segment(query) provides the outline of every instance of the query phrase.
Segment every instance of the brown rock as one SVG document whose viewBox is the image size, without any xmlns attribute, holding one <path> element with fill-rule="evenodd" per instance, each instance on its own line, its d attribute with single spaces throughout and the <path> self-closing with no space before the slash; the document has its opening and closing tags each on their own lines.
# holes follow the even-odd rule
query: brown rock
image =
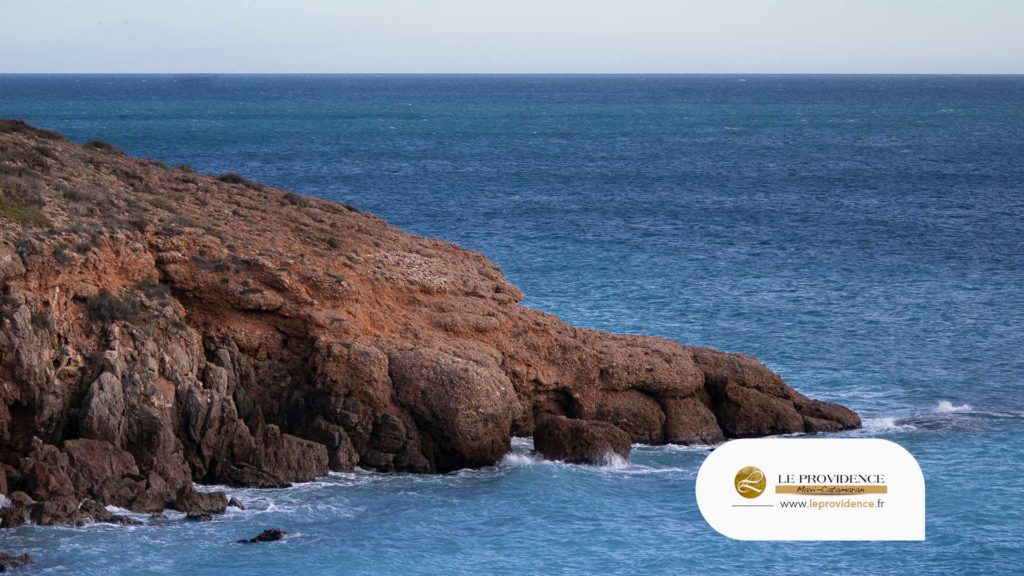
<svg viewBox="0 0 1024 576">
<path fill-rule="evenodd" d="M 20 480 L 21 489 L 34 499 L 38 501 L 58 497 L 75 497 L 75 490 L 72 481 L 68 474 L 69 466 L 67 456 L 54 446 L 42 443 L 36 439 L 31 453 L 21 461 Z"/>
<path fill-rule="evenodd" d="M 358 463 L 359 456 L 343 426 L 326 421 L 323 417 L 317 417 L 310 428 L 310 439 L 324 445 L 328 451 L 328 465 L 331 470 L 340 471 L 352 471 Z"/>
<path fill-rule="evenodd" d="M 541 420 L 534 432 L 534 449 L 548 460 L 558 460 L 580 464 L 608 464 L 614 455 L 628 461 L 630 449 L 630 435 L 614 425 L 602 421 L 571 419 L 561 416 L 550 416 Z"/>
<path fill-rule="evenodd" d="M 20 506 L 9 506 L 0 508 L 0 528 L 15 528 L 25 524 L 29 520 L 29 516 L 27 508 Z"/>
<path fill-rule="evenodd" d="M 803 417 L 797 412 L 791 401 L 736 384 L 730 383 L 712 394 L 715 399 L 719 423 L 727 436 L 736 438 L 753 437 L 804 431 Z"/>
<path fill-rule="evenodd" d="M 515 392 L 508 378 L 495 366 L 490 366 L 431 350 L 415 349 L 390 355 L 390 371 L 398 404 L 409 411 L 417 425 L 424 432 L 420 449 L 438 472 L 495 463 L 510 449 L 511 424 L 517 412 Z M 394 446 L 390 441 L 386 446 L 375 446 L 379 451 L 392 453 Z"/>
<path fill-rule="evenodd" d="M 173 503 L 175 509 L 190 514 L 223 514 L 226 509 L 228 502 L 227 498 L 223 492 L 216 491 L 212 492 L 200 492 L 195 490 L 191 487 L 183 487 L 178 492 Z"/>
<path fill-rule="evenodd" d="M 328 470 L 328 456 L 326 447 L 322 444 L 281 433 L 277 426 L 270 426 L 262 447 L 262 453 L 259 461 L 261 469 L 287 482 L 306 482 L 327 474 Z"/>
<path fill-rule="evenodd" d="M 572 327 L 557 318 L 519 305 L 523 294 L 481 255 L 441 241 L 404 234 L 373 216 L 351 208 L 229 178 L 220 180 L 116 154 L 100 153 L 18 123 L 0 122 L 0 146 L 11 171 L 23 171 L 40 227 L 0 218 L 0 375 L 0 456 L 9 490 L 24 491 L 40 502 L 28 507 L 49 521 L 76 520 L 67 503 L 83 499 L 155 512 L 197 481 L 275 487 L 358 466 L 385 471 L 440 472 L 495 463 L 508 451 L 511 434 L 533 436 L 537 422 L 552 415 L 605 422 L 635 442 L 715 442 L 725 438 L 781 433 L 831 431 L 859 426 L 859 418 L 846 408 L 802 397 L 755 359 L 647 337 L 615 335 Z M 621 436 L 605 426 L 578 424 L 589 434 L 621 448 Z M 29 161 L 46 147 L 45 172 Z"/>
<path fill-rule="evenodd" d="M 613 424 L 630 435 L 633 442 L 647 444 L 665 444 L 664 426 L 665 416 L 660 403 L 652 397 L 637 390 L 625 390 L 623 391 L 603 391 L 597 394 L 593 400 L 580 402 L 580 408 L 576 411 L 579 418 L 605 421 Z"/>
<path fill-rule="evenodd" d="M 702 402 L 696 398 L 689 398 L 679 399 L 671 398 L 665 400 L 665 438 L 668 443 L 685 445 L 694 444 L 716 444 L 724 441 L 724 435 L 713 412 Z"/>
<path fill-rule="evenodd" d="M 0 551 L 0 572 L 10 572 L 35 563 L 35 559 L 28 554 L 23 554 L 14 556 Z"/>
<path fill-rule="evenodd" d="M 64 445 L 64 451 L 68 458 L 71 472 L 75 485 L 81 492 L 95 496 L 101 492 L 111 494 L 111 483 L 120 483 L 128 475 L 136 478 L 126 480 L 133 486 L 139 482 L 138 469 L 131 454 L 117 448 L 108 442 L 90 439 L 67 440 Z M 108 496 L 104 501 L 113 500 L 113 496 Z M 125 497 L 119 497 L 119 501 L 124 501 Z M 136 495 L 132 494 L 131 499 Z"/>
<path fill-rule="evenodd" d="M 20 491 L 14 491 L 10 493 L 9 498 L 14 505 L 26 508 L 30 507 L 33 503 L 34 505 L 36 500 L 32 499 L 27 493 Z"/>
<path fill-rule="evenodd" d="M 32 521 L 39 525 L 77 524 L 82 517 L 79 511 L 79 501 L 75 497 L 51 495 L 48 499 L 35 503 L 28 509 Z"/>
</svg>

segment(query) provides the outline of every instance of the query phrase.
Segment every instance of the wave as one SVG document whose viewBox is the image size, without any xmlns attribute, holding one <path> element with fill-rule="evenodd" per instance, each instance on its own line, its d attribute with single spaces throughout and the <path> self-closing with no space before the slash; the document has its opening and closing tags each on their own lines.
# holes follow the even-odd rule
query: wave
<svg viewBox="0 0 1024 576">
<path fill-rule="evenodd" d="M 901 419 L 894 417 L 881 417 L 877 418 L 867 418 L 862 421 L 862 430 L 868 432 L 907 432 L 917 430 L 915 426 L 905 423 L 901 423 Z"/>
<path fill-rule="evenodd" d="M 938 402 L 935 408 L 935 412 L 940 413 L 968 413 L 973 411 L 973 407 L 969 404 L 955 405 L 950 401 L 942 400 Z"/>
<path fill-rule="evenodd" d="M 631 447 L 636 451 L 671 453 L 689 453 L 702 454 L 707 453 L 715 449 L 715 445 L 705 444 L 691 444 L 687 445 L 679 444 L 650 445 L 646 444 L 635 444 Z"/>
<path fill-rule="evenodd" d="M 994 420 L 1005 419 L 1018 419 L 1023 416 L 1018 413 L 977 410 L 970 404 L 956 404 L 949 400 L 940 400 L 937 404 L 927 410 L 920 410 L 909 414 L 871 418 L 864 418 L 861 431 L 872 433 L 890 433 L 932 431 L 951 431 L 955 430 L 968 431 L 978 430 L 990 425 Z"/>
<path fill-rule="evenodd" d="M 499 470 L 503 469 L 508 470 L 527 467 L 545 467 L 583 473 L 622 475 L 641 475 L 692 472 L 689 468 L 644 465 L 625 459 L 614 453 L 606 454 L 599 464 L 576 464 L 559 461 L 547 460 L 533 452 L 523 452 L 516 451 L 506 454 L 496 467 Z M 644 448 L 666 448 L 663 446 L 652 447 L 638 444 Z"/>
</svg>

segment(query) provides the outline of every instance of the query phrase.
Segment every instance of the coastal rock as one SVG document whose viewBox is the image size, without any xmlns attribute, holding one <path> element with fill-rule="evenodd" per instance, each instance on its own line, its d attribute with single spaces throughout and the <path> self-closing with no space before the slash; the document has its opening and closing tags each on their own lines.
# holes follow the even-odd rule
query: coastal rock
<svg viewBox="0 0 1024 576">
<path fill-rule="evenodd" d="M 0 507 L 0 528 L 15 528 L 25 524 L 29 520 L 29 516 L 27 508 L 23 506 L 11 505 L 12 506 Z"/>
<path fill-rule="evenodd" d="M 511 436 L 534 436 L 548 453 L 579 461 L 594 460 L 593 452 L 628 453 L 628 443 L 713 443 L 734 437 L 843 430 L 859 426 L 859 417 L 843 407 L 803 397 L 755 359 L 648 337 L 611 334 L 571 327 L 552 315 L 521 306 L 522 293 L 484 256 L 444 242 L 406 234 L 373 216 L 341 204 L 306 198 L 232 176 L 219 179 L 132 158 L 98 145 L 83 147 L 16 121 L 0 120 L 0 205 L 17 208 L 0 211 L 0 457 L 0 493 L 24 494 L 23 513 L 3 512 L 13 522 L 26 515 L 38 522 L 77 522 L 91 513 L 78 509 L 85 499 L 147 513 L 172 505 L 195 516 L 224 512 L 225 497 L 195 493 L 193 482 L 269 487 L 307 481 L 333 470 L 439 472 L 494 464 L 510 449 Z"/>
<path fill-rule="evenodd" d="M 203 492 L 197 491 L 190 487 L 182 487 L 176 495 L 173 508 L 191 515 L 214 514 L 223 514 L 227 508 L 228 502 L 226 495 L 222 492 L 217 491 L 209 492 Z"/>
<path fill-rule="evenodd" d="M 680 399 L 670 398 L 665 400 L 665 438 L 668 443 L 684 445 L 699 444 L 717 444 L 726 439 L 715 415 L 705 403 L 697 398 L 686 398 Z"/>
<path fill-rule="evenodd" d="M 117 448 L 108 442 L 83 438 L 65 441 L 63 451 L 68 457 L 70 471 L 75 477 L 72 483 L 88 495 L 95 496 L 102 493 L 109 499 L 111 481 L 117 482 L 127 476 L 138 477 L 138 469 L 131 454 Z M 117 498 L 123 502 L 127 498 Z"/>
<path fill-rule="evenodd" d="M 437 472 L 493 464 L 509 451 L 512 425 L 518 407 L 514 390 L 510 381 L 497 365 L 461 358 L 433 350 L 415 349 L 394 353 L 389 358 L 390 372 L 398 404 L 408 411 L 416 425 L 422 432 L 419 449 Z M 385 451 L 400 449 L 406 442 L 399 420 L 393 419 L 393 431 L 386 443 L 377 442 L 378 448 Z"/>
<path fill-rule="evenodd" d="M 550 416 L 542 419 L 537 425 L 534 432 L 534 449 L 546 459 L 578 464 L 610 464 L 616 457 L 628 461 L 631 443 L 630 435 L 613 424 L 601 421 L 572 419 L 561 416 Z"/>
<path fill-rule="evenodd" d="M 287 534 L 286 532 L 278 528 L 273 528 L 262 531 L 259 535 L 249 539 L 238 540 L 237 543 L 246 544 L 251 544 L 269 542 L 282 540 Z"/>
<path fill-rule="evenodd" d="M 122 525 L 139 525 L 142 523 L 125 515 L 120 515 L 112 513 L 96 501 L 89 499 L 85 499 L 80 505 L 79 510 L 83 518 L 89 518 L 95 522 Z"/>
<path fill-rule="evenodd" d="M 34 504 L 29 508 L 30 517 L 33 522 L 39 525 L 78 524 L 82 518 L 79 508 L 79 502 L 77 498 L 69 496 L 59 496 L 55 495 L 49 497 L 45 500 Z"/>
<path fill-rule="evenodd" d="M 28 554 L 23 554 L 14 556 L 4 552 L 0 552 L 0 572 L 10 572 L 35 563 L 34 558 Z"/>
</svg>

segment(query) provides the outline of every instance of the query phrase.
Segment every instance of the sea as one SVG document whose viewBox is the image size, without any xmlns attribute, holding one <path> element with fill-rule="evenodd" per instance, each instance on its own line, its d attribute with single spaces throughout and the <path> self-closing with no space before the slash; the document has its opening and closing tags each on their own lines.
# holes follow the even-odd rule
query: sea
<svg viewBox="0 0 1024 576">
<path fill-rule="evenodd" d="M 107 140 L 129 153 L 212 174 L 227 172 L 371 211 L 409 232 L 452 241 L 491 257 L 526 294 L 524 304 L 556 314 L 570 323 L 617 332 L 651 334 L 755 356 L 808 396 L 846 404 L 861 413 L 865 428 L 841 436 L 886 438 L 902 445 L 920 461 L 927 484 L 927 539 L 922 542 L 740 542 L 719 535 L 704 522 L 695 504 L 694 479 L 709 447 L 633 446 L 631 461 L 596 468 L 541 461 L 532 455 L 529 439 L 514 439 L 511 453 L 495 466 L 440 475 L 383 474 L 359 470 L 280 490 L 228 490 L 247 505 L 206 523 L 188 522 L 175 513 L 139 526 L 29 527 L 0 531 L 0 550 L 36 556 L 34 574 L 345 575 L 666 574 L 1021 574 L 1024 554 L 1024 76 L 484 75 L 0 75 L 0 116 L 20 118 L 78 141 Z M 282 542 L 248 546 L 233 543 L 274 526 L 289 532 Z"/>
</svg>

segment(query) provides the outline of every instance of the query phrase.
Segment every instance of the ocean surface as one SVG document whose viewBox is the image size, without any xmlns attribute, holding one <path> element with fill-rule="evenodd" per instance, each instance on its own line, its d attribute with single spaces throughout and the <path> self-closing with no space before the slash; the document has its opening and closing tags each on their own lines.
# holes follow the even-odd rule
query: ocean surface
<svg viewBox="0 0 1024 576">
<path fill-rule="evenodd" d="M 408 231 L 450 240 L 488 255 L 526 292 L 525 302 L 576 324 L 615 331 L 653 334 L 756 356 L 807 395 L 846 404 L 862 414 L 866 429 L 847 435 L 890 438 L 919 459 L 927 481 L 927 541 L 915 543 L 757 543 L 730 541 L 706 526 L 695 505 L 694 480 L 707 448 L 636 446 L 630 464 L 597 468 L 542 462 L 529 455 L 529 440 L 516 439 L 513 454 L 494 467 L 439 476 L 339 474 L 284 490 L 236 490 L 248 507 L 206 523 L 186 522 L 176 515 L 138 527 L 24 528 L 0 532 L 0 551 L 33 553 L 43 574 L 757 574 L 1019 574 L 1024 561 L 1024 216 L 1024 76 L 8 76 L 0 75 L 0 116 L 17 117 L 80 140 L 105 139 L 128 152 L 213 174 L 234 170 L 252 179 L 370 210 Z M 277 526 L 292 534 L 282 542 L 252 547 L 230 543 Z"/>
</svg>

